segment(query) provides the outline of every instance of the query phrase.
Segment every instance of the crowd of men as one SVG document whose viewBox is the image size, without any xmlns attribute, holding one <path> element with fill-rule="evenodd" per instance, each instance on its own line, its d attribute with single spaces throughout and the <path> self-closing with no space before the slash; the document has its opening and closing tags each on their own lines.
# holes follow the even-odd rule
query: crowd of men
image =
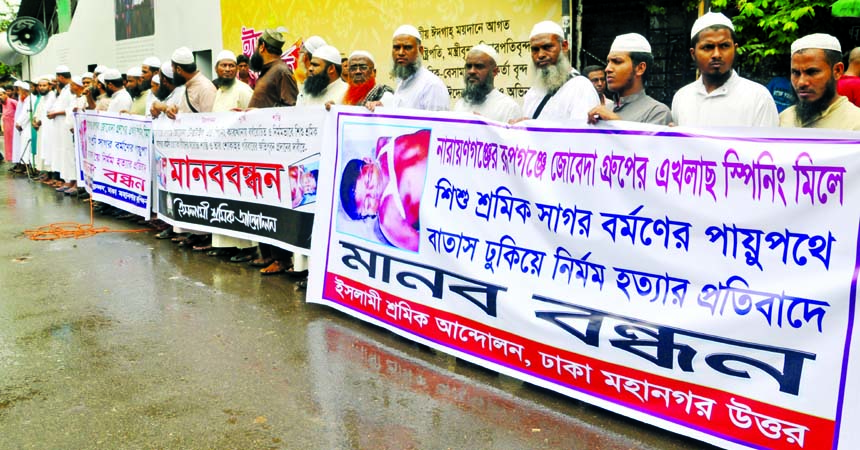
<svg viewBox="0 0 860 450">
<path fill-rule="evenodd" d="M 591 124 L 612 120 L 692 127 L 792 127 L 860 130 L 860 48 L 852 49 L 846 69 L 839 40 L 827 34 L 812 34 L 796 40 L 791 47 L 790 80 L 797 102 L 779 113 L 774 98 L 765 86 L 739 76 L 734 68 L 738 44 L 734 26 L 722 13 L 706 13 L 692 26 L 690 53 L 701 77 L 677 91 L 670 107 L 648 96 L 645 88 L 654 60 L 648 39 L 635 33 L 617 36 L 608 53 L 606 66 L 588 66 L 580 73 L 571 66 L 563 29 L 550 20 L 535 24 L 530 34 L 532 84 L 521 104 L 494 86 L 501 58 L 492 47 L 480 43 L 465 54 L 462 96 L 452 105 L 445 83 L 422 64 L 423 47 L 420 32 L 412 25 L 402 25 L 392 34 L 391 73 L 397 84 L 393 88 L 377 82 L 376 58 L 360 48 L 343 58 L 340 51 L 316 35 L 303 41 L 296 73 L 281 57 L 286 42 L 280 31 L 268 29 L 262 33 L 250 58 L 224 49 L 215 59 L 216 79 L 208 80 L 200 71 L 190 48 L 177 48 L 166 63 L 153 56 L 124 72 L 99 65 L 93 72 L 73 76 L 67 66 L 58 66 L 54 75 L 43 75 L 31 81 L 16 81 L 10 91 L 0 90 L 6 157 L 13 163 L 12 172 L 37 174 L 39 180 L 68 195 L 88 196 L 77 186 L 73 138 L 73 111 L 92 110 L 174 119 L 177 115 L 277 107 L 338 104 L 364 106 L 372 112 L 381 107 L 436 111 L 449 110 L 477 114 L 496 121 L 515 124 L 523 120 L 586 121 Z M 308 260 L 274 246 L 221 235 L 212 235 L 171 227 L 157 219 L 145 218 L 139 222 L 158 229 L 157 239 L 171 239 L 180 246 L 238 263 L 249 263 L 265 275 L 287 273 L 306 283 Z M 106 205 L 95 205 L 97 212 L 128 220 L 136 217 Z"/>
</svg>

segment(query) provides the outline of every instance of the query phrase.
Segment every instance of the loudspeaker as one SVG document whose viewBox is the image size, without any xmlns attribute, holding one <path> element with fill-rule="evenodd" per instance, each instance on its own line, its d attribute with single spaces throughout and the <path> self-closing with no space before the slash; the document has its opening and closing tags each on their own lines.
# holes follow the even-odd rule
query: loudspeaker
<svg viewBox="0 0 860 450">
<path fill-rule="evenodd" d="M 20 54 L 30 56 L 37 54 L 46 48 L 48 41 L 48 34 L 46 29 L 42 23 L 36 19 L 31 17 L 19 17 L 9 25 L 6 34 L 7 41 L 12 50 Z"/>
</svg>

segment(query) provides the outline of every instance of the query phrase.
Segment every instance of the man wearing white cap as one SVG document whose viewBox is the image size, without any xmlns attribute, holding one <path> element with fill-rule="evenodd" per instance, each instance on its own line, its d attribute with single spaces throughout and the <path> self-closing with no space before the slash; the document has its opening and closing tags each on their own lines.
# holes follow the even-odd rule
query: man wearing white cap
<svg viewBox="0 0 860 450">
<path fill-rule="evenodd" d="M 806 36 L 795 41 L 791 47 L 791 81 L 798 98 L 798 103 L 786 109 L 780 115 L 780 126 L 787 127 L 820 128 L 847 130 L 860 130 L 860 108 L 849 102 L 847 98 L 837 93 L 837 81 L 845 69 L 842 62 L 841 46 L 838 40 L 830 35 L 818 33 Z"/>
<path fill-rule="evenodd" d="M 145 98 L 144 115 L 150 118 L 150 113 L 152 105 L 157 99 L 154 91 L 152 88 L 152 81 L 153 77 L 159 74 L 161 65 L 160 59 L 153 56 L 145 58 L 141 66 L 142 76 L 141 88 L 142 94 Z"/>
<path fill-rule="evenodd" d="M 764 86 L 739 76 L 733 69 L 737 46 L 733 23 L 721 13 L 710 12 L 696 19 L 691 31 L 691 55 L 701 75 L 699 79 L 683 87 L 675 94 L 672 104 L 673 124 L 680 126 L 778 126 L 778 112 L 773 98 Z"/>
<path fill-rule="evenodd" d="M 250 65 L 252 70 L 260 72 L 254 88 L 254 92 L 248 108 L 263 108 L 287 106 L 294 106 L 298 95 L 298 87 L 291 67 L 281 60 L 280 56 L 285 42 L 282 33 L 276 30 L 266 29 L 259 38 L 255 52 L 251 58 Z"/>
<path fill-rule="evenodd" d="M 668 125 L 671 121 L 671 111 L 667 106 L 655 100 L 646 94 L 644 86 L 647 76 L 647 71 L 653 64 L 653 57 L 650 44 L 643 36 L 635 33 L 630 33 L 616 37 L 610 49 L 607 59 L 608 63 L 605 70 L 607 78 L 607 88 L 616 94 L 618 101 L 611 107 L 600 105 L 589 111 L 587 118 L 589 123 L 595 123 L 599 120 L 620 120 L 661 125 Z"/>
<path fill-rule="evenodd" d="M 533 85 L 523 98 L 524 119 L 565 120 L 583 121 L 589 111 L 600 103 L 596 90 L 586 77 L 572 75 L 570 63 L 566 55 L 569 48 L 562 29 L 556 22 L 545 21 L 534 25 L 529 38 L 532 58 L 531 71 L 534 78 Z"/>
<path fill-rule="evenodd" d="M 327 42 L 319 36 L 313 35 L 304 40 L 300 49 L 299 58 L 299 63 L 294 74 L 297 83 L 303 84 L 307 78 L 310 65 L 310 61 L 315 51 L 323 46 L 327 45 Z"/>
<path fill-rule="evenodd" d="M 172 67 L 174 75 L 174 85 L 179 86 L 185 86 L 184 97 L 179 99 L 179 103 L 175 107 L 173 112 L 188 113 L 211 112 L 215 97 L 216 91 L 215 85 L 199 71 L 192 51 L 186 47 L 180 47 L 175 50 L 171 57 Z"/>
<path fill-rule="evenodd" d="M 146 103 L 147 99 L 144 93 L 147 89 L 143 87 L 143 83 L 144 79 L 143 75 L 142 68 L 138 66 L 133 66 L 128 69 L 126 73 L 126 89 L 132 98 L 133 100 L 132 107 L 128 112 L 131 114 L 144 116 L 146 113 Z"/>
<path fill-rule="evenodd" d="M 453 111 L 474 113 L 498 121 L 507 123 L 512 120 L 522 117 L 522 111 L 519 105 L 509 96 L 494 88 L 494 78 L 499 72 L 497 65 L 499 55 L 493 48 L 484 44 L 480 44 L 473 47 L 467 54 L 465 59 L 464 76 L 465 85 L 461 97 L 455 104 Z"/>
<path fill-rule="evenodd" d="M 67 182 L 57 189 L 59 192 L 72 191 L 76 190 L 76 171 L 72 135 L 68 131 L 65 119 L 66 114 L 73 106 L 74 97 L 71 91 L 71 74 L 68 66 L 58 66 L 55 71 L 60 92 L 50 109 L 46 114 L 47 118 L 52 121 L 51 133 L 52 149 L 52 167 L 60 173 L 60 177 Z"/>
<path fill-rule="evenodd" d="M 37 148 L 36 161 L 36 166 L 43 174 L 41 181 L 54 187 L 59 187 L 62 183 L 59 179 L 58 169 L 55 165 L 53 150 L 54 146 L 53 137 L 53 121 L 47 117 L 47 113 L 53 108 L 53 104 L 56 100 L 56 92 L 51 88 L 50 75 L 42 75 L 37 79 L 35 109 L 33 127 L 36 131 L 36 144 Z"/>
<path fill-rule="evenodd" d="M 212 112 L 221 112 L 239 109 L 243 110 L 247 108 L 253 93 L 253 89 L 249 86 L 241 81 L 237 80 L 237 62 L 235 54 L 229 50 L 223 50 L 216 56 L 216 73 L 217 77 L 213 82 L 217 89 Z"/>
<path fill-rule="evenodd" d="M 413 25 L 402 25 L 394 33 L 392 39 L 392 55 L 393 65 L 392 75 L 398 80 L 394 95 L 385 95 L 380 102 L 371 102 L 366 105 L 372 112 L 376 106 L 382 106 L 437 111 L 447 111 L 450 106 L 448 89 L 442 80 L 423 66 L 422 61 L 423 48 L 419 31 Z"/>
<path fill-rule="evenodd" d="M 102 76 L 104 80 L 107 94 L 110 98 L 110 102 L 107 110 L 108 112 L 117 113 L 130 110 L 133 102 L 131 95 L 127 92 L 124 86 L 121 73 L 115 69 L 108 69 Z"/>
<path fill-rule="evenodd" d="M 308 72 L 308 76 L 298 97 L 296 106 L 341 104 L 348 86 L 341 78 L 342 69 L 340 53 L 334 46 L 326 45 L 315 50 L 311 58 Z"/>
<path fill-rule="evenodd" d="M 171 106 L 177 106 L 181 98 L 184 102 L 184 95 L 185 85 L 177 87 L 174 83 L 174 74 L 171 61 L 168 61 L 163 63 L 160 69 L 160 85 L 158 91 L 155 93 L 156 99 L 150 108 L 150 116 L 157 119 L 161 113 L 165 113 L 168 117 L 174 119 L 176 108 L 171 108 Z"/>
<path fill-rule="evenodd" d="M 355 50 L 350 55 L 348 60 L 349 64 L 350 75 L 348 83 L 348 87 L 343 99 L 343 104 L 347 105 L 364 106 L 369 102 L 378 101 L 387 93 L 390 95 L 394 92 L 389 86 L 382 84 L 377 84 L 375 64 L 375 60 L 369 52 L 362 50 Z"/>
<path fill-rule="evenodd" d="M 25 165 L 31 165 L 32 159 L 32 141 L 31 116 L 35 109 L 33 96 L 30 95 L 31 88 L 29 83 L 18 80 L 14 84 L 18 94 L 18 102 L 14 119 L 13 152 L 12 158 L 16 164 L 21 163 Z M 8 132 L 12 133 L 12 129 Z"/>
</svg>

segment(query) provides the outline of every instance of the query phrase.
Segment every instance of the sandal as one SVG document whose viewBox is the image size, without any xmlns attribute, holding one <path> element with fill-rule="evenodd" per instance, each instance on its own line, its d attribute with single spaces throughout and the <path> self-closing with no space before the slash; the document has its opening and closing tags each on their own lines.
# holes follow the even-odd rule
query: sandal
<svg viewBox="0 0 860 450">
<path fill-rule="evenodd" d="M 271 258 L 258 258 L 260 259 L 255 259 L 250 262 L 250 266 L 255 267 L 267 267 L 273 263 L 275 259 Z"/>
<path fill-rule="evenodd" d="M 284 266 L 282 262 L 276 259 L 273 263 L 259 271 L 263 275 L 273 275 L 283 273 L 292 268 L 290 267 L 288 268 Z"/>
<path fill-rule="evenodd" d="M 250 252 L 245 252 L 241 249 L 237 254 L 233 255 L 228 261 L 235 263 L 240 263 L 247 262 L 253 260 L 256 253 L 256 251 Z"/>
<path fill-rule="evenodd" d="M 206 254 L 211 257 L 221 257 L 232 256 L 237 253 L 237 249 L 234 247 L 229 247 L 211 248 Z"/>
</svg>

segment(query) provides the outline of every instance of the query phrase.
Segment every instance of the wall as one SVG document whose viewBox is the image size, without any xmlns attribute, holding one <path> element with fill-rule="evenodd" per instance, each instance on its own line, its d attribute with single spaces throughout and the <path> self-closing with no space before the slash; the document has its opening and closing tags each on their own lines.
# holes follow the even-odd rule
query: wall
<svg viewBox="0 0 860 450">
<path fill-rule="evenodd" d="M 264 28 L 287 27 L 288 46 L 300 38 L 318 34 L 337 48 L 345 56 L 357 49 L 370 51 L 376 57 L 377 79 L 393 87 L 394 83 L 388 73 L 392 66 L 390 57 L 392 32 L 401 24 L 409 23 L 426 31 L 427 35 L 423 41 L 425 48 L 425 65 L 440 75 L 452 91 L 452 99 L 458 97 L 463 84 L 462 72 L 465 52 L 475 44 L 483 42 L 502 45 L 500 66 L 503 73 L 496 83 L 496 87 L 508 88 L 518 98 L 529 84 L 526 66 L 530 60 L 527 42 L 532 25 L 543 20 L 561 21 L 561 2 L 544 0 L 533 1 L 499 0 L 491 2 L 468 2 L 450 0 L 406 3 L 387 0 L 372 2 L 349 0 L 313 2 L 290 0 L 221 0 L 224 47 L 242 53 L 242 27 L 251 28 L 260 33 Z M 481 24 L 480 27 L 462 27 L 470 24 Z M 502 25 L 497 28 L 496 21 L 503 21 Z"/>
<path fill-rule="evenodd" d="M 191 0 L 175 1 L 157 0 L 155 6 L 155 34 L 151 36 L 115 41 L 114 0 L 88 0 L 79 2 L 68 32 L 52 36 L 46 49 L 39 54 L 31 57 L 31 73 L 35 76 L 54 72 L 57 65 L 64 64 L 69 66 L 73 74 L 80 74 L 86 71 L 88 64 L 104 64 L 124 72 L 131 66 L 141 64 L 144 58 L 154 55 L 163 60 L 168 59 L 174 50 L 181 46 L 189 46 L 193 51 L 210 50 L 216 55 L 221 49 L 221 8 L 218 0 Z M 23 68 L 25 78 L 31 78 L 27 73 L 27 63 Z"/>
</svg>

